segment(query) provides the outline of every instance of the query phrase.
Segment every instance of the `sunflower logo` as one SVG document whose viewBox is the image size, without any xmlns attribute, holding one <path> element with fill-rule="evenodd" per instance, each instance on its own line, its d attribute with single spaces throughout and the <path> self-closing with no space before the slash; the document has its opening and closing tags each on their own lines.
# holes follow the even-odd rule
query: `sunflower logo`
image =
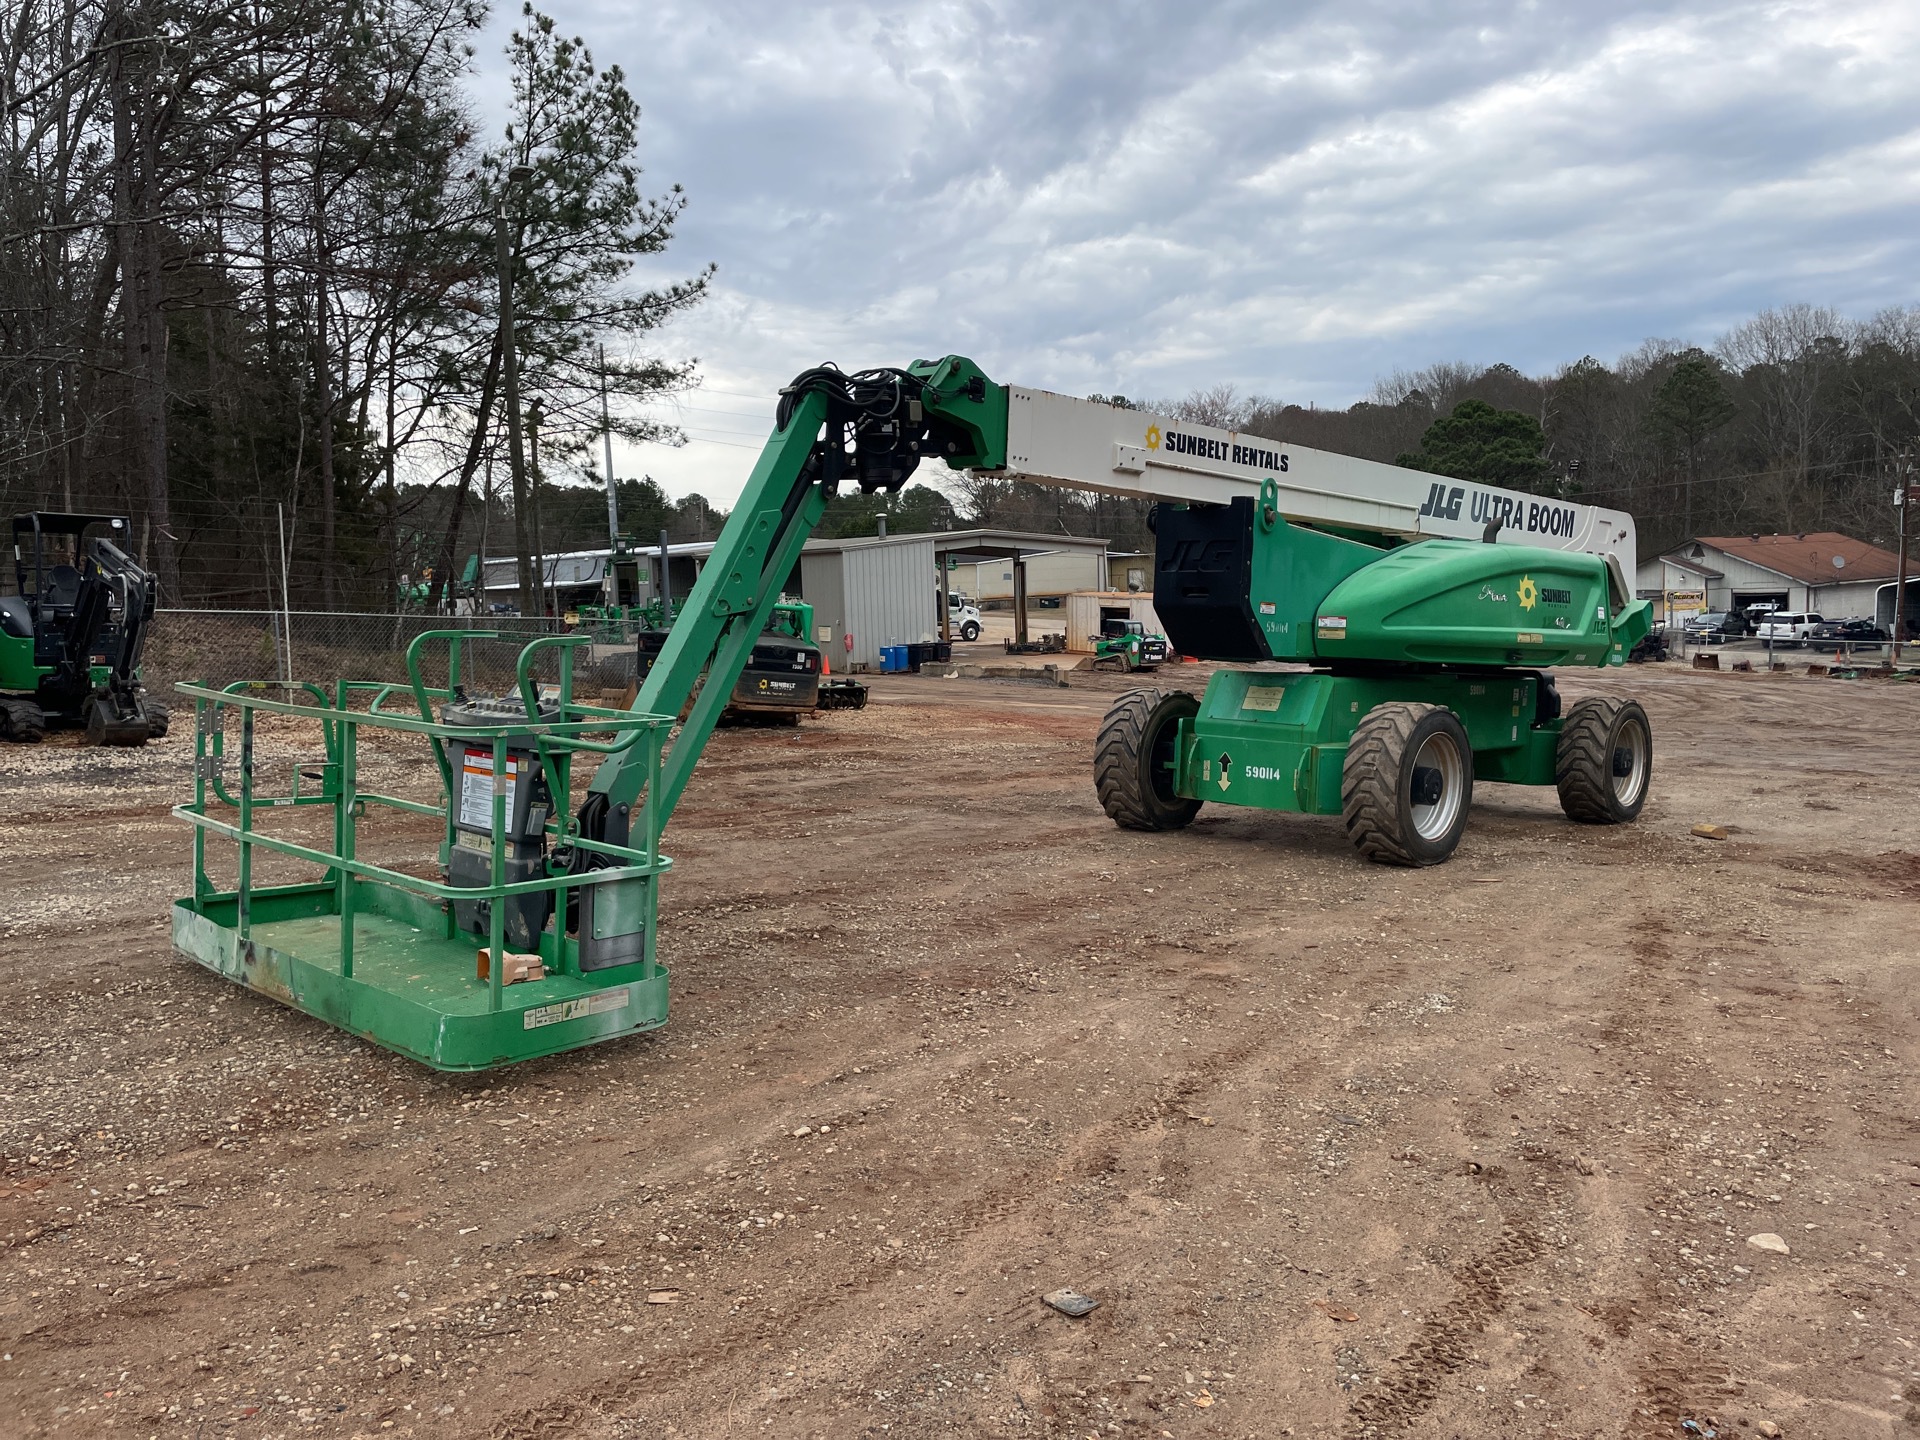
<svg viewBox="0 0 1920 1440">
<path fill-rule="evenodd" d="M 1145 440 L 1148 449 L 1157 451 L 1160 447 L 1162 435 L 1158 425 L 1150 425 L 1146 433 Z"/>
<path fill-rule="evenodd" d="M 1530 610 L 1535 607 L 1539 599 L 1539 588 L 1529 574 L 1522 577 L 1517 588 L 1518 602 L 1523 610 Z"/>
</svg>

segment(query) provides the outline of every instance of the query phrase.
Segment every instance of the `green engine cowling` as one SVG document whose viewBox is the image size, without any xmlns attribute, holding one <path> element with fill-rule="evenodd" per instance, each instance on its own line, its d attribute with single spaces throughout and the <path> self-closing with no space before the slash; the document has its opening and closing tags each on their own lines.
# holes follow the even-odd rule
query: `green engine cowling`
<svg viewBox="0 0 1920 1440">
<path fill-rule="evenodd" d="M 1416 664 L 1538 667 L 1621 665 L 1651 625 L 1651 604 L 1613 595 L 1609 567 L 1601 557 L 1582 553 L 1452 540 L 1428 540 L 1391 551 L 1341 581 L 1318 603 L 1313 648 L 1317 658 L 1403 661 Z"/>
</svg>

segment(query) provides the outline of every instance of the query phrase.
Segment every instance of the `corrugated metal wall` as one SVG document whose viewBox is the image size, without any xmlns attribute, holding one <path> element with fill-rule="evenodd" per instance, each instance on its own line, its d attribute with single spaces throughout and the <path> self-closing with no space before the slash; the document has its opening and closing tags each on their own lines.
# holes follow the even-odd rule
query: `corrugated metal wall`
<svg viewBox="0 0 1920 1440">
<path fill-rule="evenodd" d="M 846 629 L 844 577 L 839 553 L 811 554 L 803 552 L 800 564 L 800 584 L 802 597 L 813 607 L 816 628 L 829 627 L 832 635 L 822 646 L 829 651 L 829 663 L 838 671 L 845 663 L 846 653 L 842 642 Z"/>
<path fill-rule="evenodd" d="M 840 562 L 845 600 L 843 633 L 850 632 L 854 639 L 851 660 L 878 669 L 880 646 L 938 639 L 935 602 L 934 536 L 883 545 L 854 548 L 816 558 Z M 843 648 L 836 648 L 836 658 L 847 653 Z"/>
</svg>

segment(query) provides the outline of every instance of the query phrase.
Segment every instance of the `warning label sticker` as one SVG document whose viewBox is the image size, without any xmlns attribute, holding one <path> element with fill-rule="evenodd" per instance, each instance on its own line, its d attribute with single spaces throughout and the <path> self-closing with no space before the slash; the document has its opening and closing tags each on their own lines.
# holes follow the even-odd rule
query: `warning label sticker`
<svg viewBox="0 0 1920 1440">
<path fill-rule="evenodd" d="M 493 757 L 490 751 L 468 749 L 463 752 L 460 782 L 459 824 L 490 831 L 492 823 L 493 781 Z M 507 756 L 505 762 L 507 824 L 512 825 L 518 769 L 518 757 Z"/>
<path fill-rule="evenodd" d="M 626 987 L 594 995 L 527 1010 L 523 1017 L 523 1029 L 529 1030 L 605 1012 L 626 1008 L 630 1002 L 630 994 Z"/>
<path fill-rule="evenodd" d="M 1280 686 L 1251 686 L 1247 691 L 1243 699 L 1241 709 L 1251 711 L 1278 711 L 1285 692 Z"/>
</svg>

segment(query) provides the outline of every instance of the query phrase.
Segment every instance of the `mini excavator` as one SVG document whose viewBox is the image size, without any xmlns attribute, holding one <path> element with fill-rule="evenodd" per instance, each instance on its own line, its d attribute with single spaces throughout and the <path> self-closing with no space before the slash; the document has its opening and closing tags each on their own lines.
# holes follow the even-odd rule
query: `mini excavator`
<svg viewBox="0 0 1920 1440">
<path fill-rule="evenodd" d="M 129 531 L 125 517 L 32 511 L 12 519 L 13 593 L 0 593 L 0 739 L 32 743 L 53 727 L 83 727 L 90 743 L 137 746 L 167 734 L 169 713 L 141 684 L 139 665 L 157 598 L 155 579 L 122 549 Z"/>
</svg>

